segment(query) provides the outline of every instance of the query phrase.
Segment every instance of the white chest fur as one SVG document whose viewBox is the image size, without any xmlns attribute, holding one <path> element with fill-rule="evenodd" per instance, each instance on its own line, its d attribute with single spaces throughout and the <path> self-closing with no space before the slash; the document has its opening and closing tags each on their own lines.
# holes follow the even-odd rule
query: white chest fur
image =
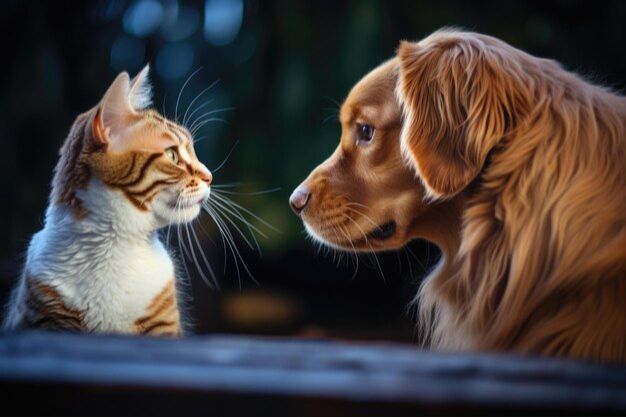
<svg viewBox="0 0 626 417">
<path fill-rule="evenodd" d="M 111 190 L 97 182 L 92 182 L 81 198 L 90 214 L 87 219 L 77 220 L 64 207 L 53 206 L 48 209 L 45 228 L 34 236 L 29 248 L 26 266 L 27 273 L 53 286 L 62 296 L 67 306 L 83 312 L 85 324 L 89 330 L 101 332 L 132 332 L 134 321 L 144 315 L 147 308 L 155 297 L 174 276 L 173 262 L 154 231 L 153 222 L 149 214 L 140 212 L 129 204 L 118 192 Z"/>
</svg>

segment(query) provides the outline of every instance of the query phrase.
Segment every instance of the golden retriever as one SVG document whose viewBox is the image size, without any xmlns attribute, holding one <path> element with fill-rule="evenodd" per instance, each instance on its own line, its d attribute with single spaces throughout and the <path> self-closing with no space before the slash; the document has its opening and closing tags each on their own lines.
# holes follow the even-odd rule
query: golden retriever
<svg viewBox="0 0 626 417">
<path fill-rule="evenodd" d="M 434 271 L 425 279 L 418 293 L 419 323 L 425 342 L 437 349 L 511 351 L 528 354 L 554 355 L 626 363 L 626 99 L 564 70 L 557 62 L 532 56 L 490 36 L 447 29 L 436 32 L 419 42 L 401 42 L 396 56 L 372 71 L 354 86 L 339 111 L 342 133 L 339 147 L 291 194 L 290 205 L 302 218 L 309 234 L 327 245 L 348 250 L 373 251 L 395 249 L 418 237 L 439 245 L 444 256 Z"/>
</svg>

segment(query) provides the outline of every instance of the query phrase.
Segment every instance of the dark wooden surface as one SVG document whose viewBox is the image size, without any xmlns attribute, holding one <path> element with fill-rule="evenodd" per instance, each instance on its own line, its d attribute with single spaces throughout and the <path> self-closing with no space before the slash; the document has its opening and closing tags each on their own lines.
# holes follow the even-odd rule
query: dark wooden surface
<svg viewBox="0 0 626 417">
<path fill-rule="evenodd" d="M 466 355 L 425 352 L 408 345 L 352 343 L 291 339 L 222 336 L 196 337 L 178 340 L 92 336 L 38 332 L 0 335 L 0 408 L 4 414 L 57 414 L 282 415 L 388 415 L 502 413 L 526 414 L 530 412 L 570 414 L 626 414 L 626 368 L 568 361 L 495 355 Z"/>
</svg>

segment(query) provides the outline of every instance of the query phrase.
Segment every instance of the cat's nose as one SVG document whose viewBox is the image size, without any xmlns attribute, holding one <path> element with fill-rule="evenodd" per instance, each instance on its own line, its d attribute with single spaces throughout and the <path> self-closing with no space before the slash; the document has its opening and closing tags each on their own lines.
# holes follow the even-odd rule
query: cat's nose
<svg viewBox="0 0 626 417">
<path fill-rule="evenodd" d="M 206 183 L 207 185 L 211 185 L 213 178 L 212 173 L 204 166 L 200 166 L 196 171 L 196 173 L 202 181 Z"/>
<path fill-rule="evenodd" d="M 211 172 L 207 170 L 201 177 L 201 178 L 207 185 L 211 185 L 213 177 Z"/>
<path fill-rule="evenodd" d="M 307 186 L 302 184 L 295 189 L 291 195 L 289 199 L 289 203 L 294 212 L 298 215 L 302 212 L 307 205 L 310 200 L 311 194 L 310 190 Z"/>
</svg>

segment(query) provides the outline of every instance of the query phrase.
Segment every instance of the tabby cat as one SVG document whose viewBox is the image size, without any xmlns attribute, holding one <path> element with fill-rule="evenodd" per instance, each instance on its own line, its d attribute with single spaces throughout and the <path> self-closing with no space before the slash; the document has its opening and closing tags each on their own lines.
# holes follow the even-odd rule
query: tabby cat
<svg viewBox="0 0 626 417">
<path fill-rule="evenodd" d="M 209 196 L 212 174 L 196 157 L 191 135 L 187 129 L 165 118 L 151 108 L 151 90 L 147 65 L 133 80 L 124 71 L 116 78 L 98 105 L 76 119 L 62 148 L 52 184 L 52 190 L 43 228 L 31 240 L 23 273 L 12 295 L 4 324 L 4 329 L 37 328 L 90 332 L 121 333 L 176 336 L 181 334 L 181 323 L 176 291 L 174 262 L 157 235 L 158 229 L 177 223 L 189 222 L 198 216 L 202 204 Z"/>
</svg>

